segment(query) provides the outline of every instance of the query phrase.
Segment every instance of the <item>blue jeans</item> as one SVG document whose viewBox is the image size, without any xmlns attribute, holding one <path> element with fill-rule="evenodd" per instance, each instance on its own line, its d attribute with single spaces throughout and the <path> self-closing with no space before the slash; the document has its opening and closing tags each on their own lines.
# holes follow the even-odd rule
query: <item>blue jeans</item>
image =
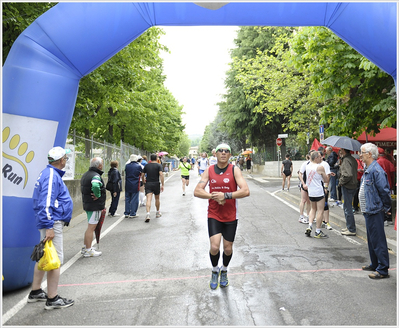
<svg viewBox="0 0 399 328">
<path fill-rule="evenodd" d="M 351 232 L 355 232 L 356 234 L 356 226 L 353 211 L 352 205 L 352 201 L 356 191 L 356 189 L 349 189 L 344 186 L 341 186 L 344 204 L 343 205 L 346 222 L 346 225 L 347 229 Z"/>
<path fill-rule="evenodd" d="M 337 176 L 332 176 L 331 174 L 329 184 L 330 193 L 330 197 L 336 201 L 338 199 L 337 196 L 337 185 L 336 187 Z M 331 173 L 332 172 L 336 174 L 337 174 L 338 169 L 331 169 Z"/>
<path fill-rule="evenodd" d="M 135 216 L 138 208 L 139 202 L 139 191 L 135 192 L 125 192 L 125 210 L 124 215 Z"/>
<path fill-rule="evenodd" d="M 369 253 L 371 262 L 370 267 L 374 269 L 383 275 L 387 275 L 389 266 L 389 256 L 385 232 L 384 227 L 384 219 L 385 215 L 383 211 L 375 214 L 369 214 L 363 213 L 365 220 L 367 232 L 367 237 Z"/>
</svg>

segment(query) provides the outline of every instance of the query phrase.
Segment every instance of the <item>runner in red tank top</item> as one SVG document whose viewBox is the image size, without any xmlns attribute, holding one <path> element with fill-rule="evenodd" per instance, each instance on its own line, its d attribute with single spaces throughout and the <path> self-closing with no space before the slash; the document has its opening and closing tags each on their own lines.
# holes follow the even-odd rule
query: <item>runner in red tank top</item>
<svg viewBox="0 0 399 328">
<path fill-rule="evenodd" d="M 202 175 L 200 181 L 196 187 L 194 192 L 194 196 L 205 199 L 209 199 L 208 214 L 208 230 L 210 241 L 210 257 L 213 268 L 210 284 L 210 289 L 215 289 L 219 286 L 224 287 L 228 287 L 227 268 L 232 257 L 232 249 L 237 227 L 237 199 L 246 197 L 250 194 L 248 186 L 239 168 L 228 163 L 231 155 L 231 148 L 226 144 L 220 144 L 216 148 L 217 163 L 207 168 Z M 219 269 L 218 264 L 220 256 L 220 245 L 223 236 L 223 266 Z M 209 181 L 209 192 L 204 189 Z M 219 281 L 219 272 L 220 274 L 220 284 Z"/>
</svg>

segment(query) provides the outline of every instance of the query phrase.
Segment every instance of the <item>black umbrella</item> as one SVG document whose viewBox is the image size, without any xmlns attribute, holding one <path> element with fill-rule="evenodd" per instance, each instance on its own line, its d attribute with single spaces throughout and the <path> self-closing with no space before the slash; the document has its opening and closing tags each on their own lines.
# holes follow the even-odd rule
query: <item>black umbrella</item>
<svg viewBox="0 0 399 328">
<path fill-rule="evenodd" d="M 354 139 L 344 136 L 331 136 L 323 141 L 322 144 L 324 144 L 339 148 L 341 148 L 354 151 L 360 151 L 360 147 L 363 145 L 360 142 Z"/>
<path fill-rule="evenodd" d="M 102 226 L 103 224 L 106 212 L 106 211 L 105 207 L 101 212 L 101 215 L 98 223 L 95 229 L 95 234 L 97 245 L 98 245 L 97 248 L 99 248 L 100 235 Z"/>
</svg>

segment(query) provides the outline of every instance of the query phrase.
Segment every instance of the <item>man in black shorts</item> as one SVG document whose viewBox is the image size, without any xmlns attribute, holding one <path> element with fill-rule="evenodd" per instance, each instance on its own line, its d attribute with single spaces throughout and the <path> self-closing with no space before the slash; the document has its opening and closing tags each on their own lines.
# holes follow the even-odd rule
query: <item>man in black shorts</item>
<svg viewBox="0 0 399 328">
<path fill-rule="evenodd" d="M 141 177 L 145 187 L 146 201 L 146 209 L 147 213 L 145 218 L 145 222 L 150 222 L 150 212 L 152 197 L 153 193 L 155 196 L 156 218 L 161 217 L 160 206 L 160 192 L 163 192 L 164 188 L 164 178 L 162 166 L 161 164 L 157 163 L 157 154 L 151 154 L 150 158 L 150 162 L 145 166 L 141 174 Z"/>
<path fill-rule="evenodd" d="M 236 232 L 238 219 L 237 214 L 236 199 L 246 197 L 250 194 L 248 186 L 239 168 L 229 163 L 229 159 L 231 155 L 231 148 L 226 144 L 220 144 L 216 148 L 217 163 L 207 168 L 201 176 L 201 180 L 197 185 L 194 192 L 194 196 L 205 199 L 209 199 L 208 212 L 208 230 L 210 241 L 210 258 L 213 267 L 210 284 L 210 289 L 216 289 L 219 285 L 219 273 L 220 275 L 220 287 L 227 287 L 229 283 L 227 276 L 227 267 L 232 257 L 232 248 Z M 220 256 L 220 245 L 223 236 L 223 266 L 219 269 L 218 264 Z M 209 181 L 209 192 L 204 189 Z"/>
</svg>

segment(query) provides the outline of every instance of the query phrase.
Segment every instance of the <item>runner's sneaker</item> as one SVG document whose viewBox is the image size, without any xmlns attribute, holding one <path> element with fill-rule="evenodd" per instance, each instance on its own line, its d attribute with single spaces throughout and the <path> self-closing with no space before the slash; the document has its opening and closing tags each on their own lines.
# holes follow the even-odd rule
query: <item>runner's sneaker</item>
<svg viewBox="0 0 399 328">
<path fill-rule="evenodd" d="M 227 275 L 227 271 L 225 271 L 221 270 L 220 273 L 220 287 L 227 287 L 229 285 L 229 281 Z"/>
<path fill-rule="evenodd" d="M 184 191 L 182 195 L 185 196 L 185 192 Z"/>
<path fill-rule="evenodd" d="M 83 255 L 85 257 L 97 257 L 101 255 L 102 253 L 101 251 L 97 251 L 91 248 L 92 249 L 87 250 L 86 248 L 85 251 Z"/>
<path fill-rule="evenodd" d="M 162 216 L 161 212 L 159 211 L 157 211 L 156 214 L 156 218 L 158 218 Z"/>
<path fill-rule="evenodd" d="M 329 222 L 326 223 L 326 227 L 328 230 L 332 230 L 333 229 Z"/>
<path fill-rule="evenodd" d="M 309 238 L 310 236 L 312 231 L 312 227 L 311 226 L 306 229 L 305 233 Z"/>
<path fill-rule="evenodd" d="M 47 294 L 41 289 L 39 290 L 41 291 L 36 294 L 32 294 L 32 290 L 29 294 L 28 297 L 27 302 L 30 303 L 41 301 L 47 301 Z"/>
<path fill-rule="evenodd" d="M 326 228 L 326 223 L 327 222 L 323 221 L 322 222 L 321 228 Z"/>
<path fill-rule="evenodd" d="M 301 217 L 303 218 L 300 218 L 299 222 L 304 224 L 308 224 L 309 222 L 307 218 L 305 217 Z"/>
<path fill-rule="evenodd" d="M 218 285 L 219 285 L 218 281 L 220 270 L 216 272 L 214 271 L 212 271 L 212 273 L 210 283 L 210 288 L 213 290 L 217 289 Z"/>
<path fill-rule="evenodd" d="M 324 234 L 323 231 L 321 231 L 318 233 L 316 232 L 314 236 L 314 238 L 318 238 L 319 239 L 324 238 L 328 238 L 328 235 Z"/>
<path fill-rule="evenodd" d="M 146 214 L 145 221 L 146 223 L 150 222 L 150 214 Z"/>
<path fill-rule="evenodd" d="M 85 252 L 86 248 L 84 245 L 81 250 L 81 251 L 82 256 Z"/>
<path fill-rule="evenodd" d="M 66 308 L 73 305 L 74 304 L 74 300 L 72 300 L 60 297 L 61 296 L 57 295 L 55 300 L 53 301 L 46 300 L 45 309 L 48 310 L 55 309 L 59 309 Z"/>
<path fill-rule="evenodd" d="M 129 219 L 136 218 L 139 216 L 137 214 L 136 215 L 132 215 L 128 217 L 131 218 Z"/>
</svg>

